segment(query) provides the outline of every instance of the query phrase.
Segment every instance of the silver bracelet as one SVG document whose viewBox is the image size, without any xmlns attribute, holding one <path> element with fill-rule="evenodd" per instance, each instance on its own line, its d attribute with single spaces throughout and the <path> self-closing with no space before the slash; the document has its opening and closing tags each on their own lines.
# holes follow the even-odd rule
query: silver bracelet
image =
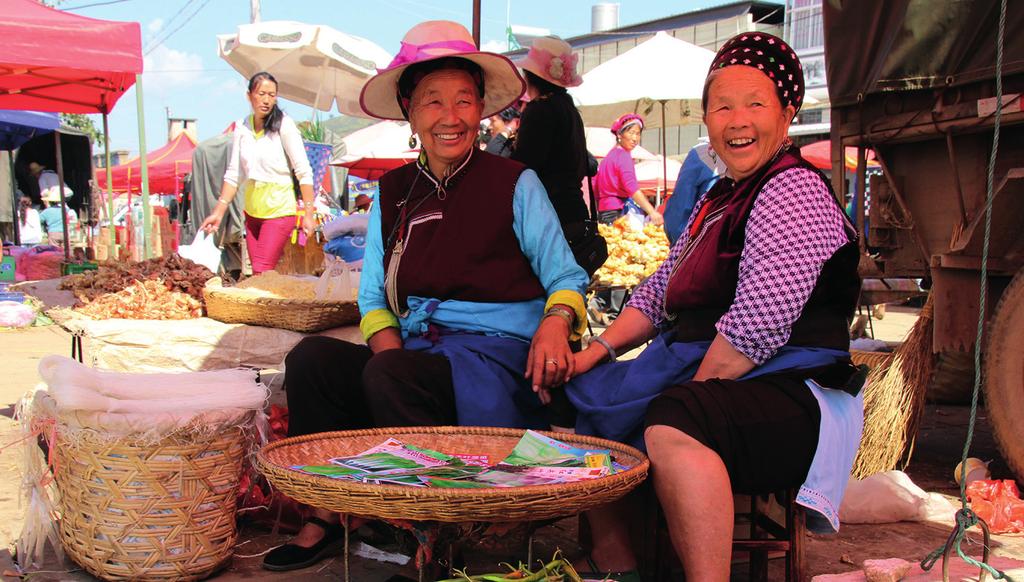
<svg viewBox="0 0 1024 582">
<path fill-rule="evenodd" d="M 557 316 L 562 318 L 566 321 L 571 331 L 573 329 L 574 321 L 575 317 L 564 310 L 560 308 L 552 306 L 554 307 L 550 307 L 544 315 L 544 319 L 551 316 Z"/>
<path fill-rule="evenodd" d="M 616 362 L 617 358 L 616 352 L 613 348 L 608 341 L 599 336 L 594 336 L 591 341 L 596 342 L 605 348 L 608 353 L 610 362 Z"/>
</svg>

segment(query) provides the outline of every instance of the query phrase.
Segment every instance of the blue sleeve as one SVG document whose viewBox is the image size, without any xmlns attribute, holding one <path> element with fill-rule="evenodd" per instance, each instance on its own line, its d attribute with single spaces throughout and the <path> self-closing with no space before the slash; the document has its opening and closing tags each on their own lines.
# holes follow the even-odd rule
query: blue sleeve
<svg viewBox="0 0 1024 582">
<path fill-rule="evenodd" d="M 698 197 L 704 193 L 707 182 L 714 177 L 714 172 L 701 161 L 696 151 L 691 149 L 684 161 L 677 177 L 673 193 L 666 204 L 664 215 L 664 228 L 671 244 L 678 239 L 688 221 Z"/>
<path fill-rule="evenodd" d="M 530 262 L 532 268 L 549 296 L 556 291 L 567 290 L 584 294 L 589 281 L 585 271 L 577 264 L 569 248 L 549 198 L 536 173 L 528 169 L 522 173 L 515 187 L 513 202 L 513 229 L 520 243 L 521 250 Z"/>
<path fill-rule="evenodd" d="M 371 207 L 367 229 L 366 242 L 358 298 L 358 303 L 361 316 L 365 316 L 368 312 L 378 309 L 388 309 L 384 288 L 383 246 L 381 226 L 380 202 L 379 198 Z"/>
</svg>

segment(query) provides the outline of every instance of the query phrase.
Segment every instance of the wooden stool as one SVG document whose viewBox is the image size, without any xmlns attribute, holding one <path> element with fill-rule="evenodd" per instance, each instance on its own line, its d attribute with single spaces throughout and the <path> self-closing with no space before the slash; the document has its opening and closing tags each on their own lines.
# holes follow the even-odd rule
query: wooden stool
<svg viewBox="0 0 1024 582">
<path fill-rule="evenodd" d="M 805 515 L 795 502 L 797 490 L 792 489 L 774 495 L 784 509 L 784 518 L 781 523 L 765 513 L 767 499 L 757 495 L 750 496 L 750 511 L 745 513 L 736 512 L 737 521 L 747 522 L 750 529 L 750 537 L 745 539 L 733 539 L 733 551 L 748 551 L 750 555 L 750 582 L 762 582 L 768 580 L 768 553 L 773 552 L 783 552 L 785 556 L 786 582 L 798 582 L 802 581 L 803 539 L 805 532 Z"/>
<path fill-rule="evenodd" d="M 785 553 L 786 582 L 801 582 L 803 573 L 803 540 L 805 532 L 805 516 L 795 502 L 797 489 L 791 489 L 774 495 L 786 513 L 783 520 L 777 521 L 768 515 L 768 495 L 750 496 L 750 511 L 741 511 L 738 507 L 735 515 L 738 529 L 749 526 L 750 536 L 745 538 L 734 538 L 733 551 L 749 552 L 749 579 L 753 582 L 763 582 L 768 580 L 769 553 Z M 649 503 L 645 503 L 643 523 L 653 525 L 654 535 L 637 538 L 637 556 L 641 574 L 648 580 L 661 581 L 676 580 L 680 565 L 671 542 L 664 516 L 651 487 L 647 491 Z"/>
</svg>

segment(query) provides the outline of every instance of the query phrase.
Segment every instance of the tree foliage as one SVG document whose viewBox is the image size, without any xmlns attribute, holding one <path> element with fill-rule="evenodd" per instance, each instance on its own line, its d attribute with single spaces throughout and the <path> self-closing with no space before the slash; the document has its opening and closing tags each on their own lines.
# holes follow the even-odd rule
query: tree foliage
<svg viewBox="0 0 1024 582">
<path fill-rule="evenodd" d="M 94 120 L 85 114 L 75 114 L 61 113 L 60 117 L 62 125 L 70 127 L 86 133 L 97 147 L 102 147 L 103 143 L 103 134 L 96 126 Z"/>
</svg>

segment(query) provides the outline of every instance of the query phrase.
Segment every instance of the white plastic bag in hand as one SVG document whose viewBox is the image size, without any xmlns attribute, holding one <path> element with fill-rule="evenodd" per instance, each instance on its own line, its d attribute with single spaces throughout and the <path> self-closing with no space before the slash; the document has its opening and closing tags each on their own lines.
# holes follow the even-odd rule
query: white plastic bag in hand
<svg viewBox="0 0 1024 582">
<path fill-rule="evenodd" d="M 206 267 L 212 272 L 216 273 L 221 259 L 221 251 L 214 242 L 214 233 L 208 234 L 201 230 L 196 233 L 192 244 L 179 246 L 178 253 L 181 257 L 188 259 L 198 264 Z"/>
</svg>

